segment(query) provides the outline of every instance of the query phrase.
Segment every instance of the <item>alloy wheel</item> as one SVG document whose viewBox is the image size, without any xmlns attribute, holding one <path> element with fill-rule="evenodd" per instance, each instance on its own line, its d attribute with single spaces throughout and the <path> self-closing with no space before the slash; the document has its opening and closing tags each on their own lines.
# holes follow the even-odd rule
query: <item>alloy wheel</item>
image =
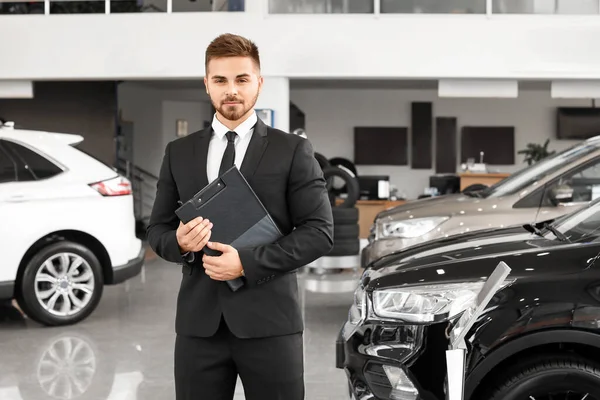
<svg viewBox="0 0 600 400">
<path fill-rule="evenodd" d="M 67 317 L 78 313 L 88 305 L 94 292 L 95 286 L 94 273 L 88 262 L 81 256 L 73 253 L 63 252 L 54 255 L 47 259 L 38 270 L 35 276 L 35 295 L 41 306 L 50 314 L 61 317 Z"/>
</svg>

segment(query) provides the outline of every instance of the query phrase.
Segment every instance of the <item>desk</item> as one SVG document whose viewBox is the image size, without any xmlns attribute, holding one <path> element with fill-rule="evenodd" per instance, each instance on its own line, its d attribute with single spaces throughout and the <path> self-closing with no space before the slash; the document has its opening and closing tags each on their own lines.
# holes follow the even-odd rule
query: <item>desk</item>
<svg viewBox="0 0 600 400">
<path fill-rule="evenodd" d="M 394 201 L 388 200 L 358 200 L 355 206 L 358 210 L 359 216 L 359 236 L 362 240 L 368 238 L 370 229 L 378 213 L 387 209 L 401 205 L 406 202 L 403 200 Z M 338 204 L 343 200 L 338 199 Z"/>
<path fill-rule="evenodd" d="M 502 180 L 510 175 L 510 173 L 461 173 L 460 176 L 460 190 L 463 191 L 463 189 L 473 184 L 483 184 L 487 186 L 490 186 Z"/>
</svg>

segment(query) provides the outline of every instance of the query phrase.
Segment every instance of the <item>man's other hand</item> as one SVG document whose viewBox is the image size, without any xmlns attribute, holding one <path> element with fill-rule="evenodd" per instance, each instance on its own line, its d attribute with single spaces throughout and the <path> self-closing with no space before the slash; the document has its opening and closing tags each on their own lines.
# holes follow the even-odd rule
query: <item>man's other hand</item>
<svg viewBox="0 0 600 400">
<path fill-rule="evenodd" d="M 198 217 L 185 224 L 181 222 L 176 232 L 176 238 L 182 253 L 193 252 L 201 251 L 205 247 L 209 240 L 211 235 L 211 229 L 214 225 L 207 219 L 203 219 L 202 217 Z"/>
<path fill-rule="evenodd" d="M 203 256 L 203 264 L 206 273 L 211 279 L 221 281 L 231 280 L 243 276 L 243 267 L 237 250 L 231 246 L 216 242 L 209 242 L 206 247 L 223 253 L 219 256 L 215 257 L 206 255 Z"/>
</svg>

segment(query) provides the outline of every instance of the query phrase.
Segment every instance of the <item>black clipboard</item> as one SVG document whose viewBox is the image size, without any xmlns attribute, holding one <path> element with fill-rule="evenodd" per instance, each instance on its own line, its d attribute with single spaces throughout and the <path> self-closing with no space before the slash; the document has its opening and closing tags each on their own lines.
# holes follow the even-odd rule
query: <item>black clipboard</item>
<svg viewBox="0 0 600 400">
<path fill-rule="evenodd" d="M 211 237 L 211 241 L 227 244 L 237 249 L 248 248 L 273 243 L 283 236 L 273 219 L 237 167 L 233 166 L 222 175 L 201 190 L 174 212 L 184 224 L 199 216 L 209 220 L 213 225 Z M 244 285 L 241 277 L 226 282 L 234 292 Z M 217 256 L 222 254 L 207 247 L 203 251 L 210 256 Z"/>
</svg>

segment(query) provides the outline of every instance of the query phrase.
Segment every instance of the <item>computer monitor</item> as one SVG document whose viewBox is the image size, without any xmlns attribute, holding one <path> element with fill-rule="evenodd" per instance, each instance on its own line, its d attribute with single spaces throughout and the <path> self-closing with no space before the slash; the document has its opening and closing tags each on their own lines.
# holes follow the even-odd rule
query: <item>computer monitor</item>
<svg viewBox="0 0 600 400">
<path fill-rule="evenodd" d="M 439 195 L 442 195 L 460 192 L 460 176 L 453 174 L 440 174 L 430 176 L 429 181 L 429 186 L 434 187 L 438 189 L 437 191 Z"/>
<path fill-rule="evenodd" d="M 359 183 L 360 193 L 360 198 L 368 200 L 374 200 L 389 199 L 389 176 L 379 175 L 373 175 L 369 176 L 363 175 L 359 175 L 357 178 Z"/>
</svg>

